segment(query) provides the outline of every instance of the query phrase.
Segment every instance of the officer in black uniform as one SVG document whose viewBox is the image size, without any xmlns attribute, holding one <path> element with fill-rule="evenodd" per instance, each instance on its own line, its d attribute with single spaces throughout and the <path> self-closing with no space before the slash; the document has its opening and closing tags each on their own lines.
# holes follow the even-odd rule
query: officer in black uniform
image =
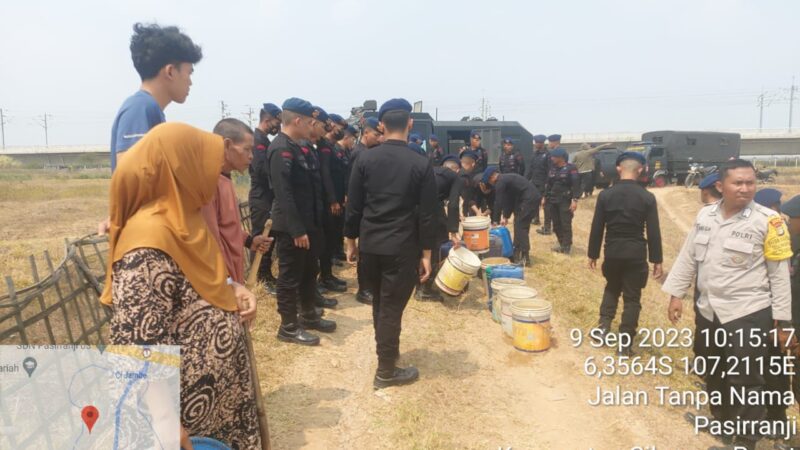
<svg viewBox="0 0 800 450">
<path fill-rule="evenodd" d="M 497 167 L 491 166 L 484 171 L 481 181 L 481 190 L 485 193 L 494 190 L 494 200 L 497 212 L 493 211 L 493 216 L 498 217 L 501 225 L 505 226 L 509 217 L 514 213 L 514 246 L 513 261 L 530 267 L 530 240 L 529 236 L 531 221 L 535 210 L 539 207 L 542 197 L 537 188 L 523 176 L 517 173 L 500 173 Z"/>
<path fill-rule="evenodd" d="M 644 156 L 638 152 L 624 152 L 617 159 L 616 164 L 620 179 L 612 187 L 601 192 L 597 200 L 591 227 L 588 249 L 589 267 L 595 270 L 605 232 L 605 256 L 602 266 L 602 273 L 607 282 L 600 307 L 599 329 L 608 332 L 615 317 L 620 294 L 622 294 L 624 305 L 619 331 L 629 336 L 632 342 L 636 334 L 641 306 L 641 290 L 645 287 L 648 276 L 648 257 L 653 266 L 653 275 L 657 280 L 662 274 L 662 248 L 657 205 L 655 197 L 637 182 L 646 163 Z M 630 346 L 623 351 L 630 355 Z"/>
<path fill-rule="evenodd" d="M 470 145 L 462 148 L 459 153 L 459 158 L 467 151 L 471 151 L 476 155 L 474 173 L 481 174 L 486 169 L 488 162 L 488 155 L 485 149 L 481 145 L 481 134 L 476 130 L 472 130 L 470 134 Z"/>
<path fill-rule="evenodd" d="M 301 147 L 298 142 L 311 137 L 314 118 L 319 112 L 307 101 L 297 98 L 289 98 L 283 103 L 282 121 L 283 129 L 269 146 L 267 155 L 271 182 L 275 195 L 272 212 L 274 234 L 279 261 L 279 273 L 277 283 L 277 300 L 281 323 L 278 333 L 278 340 L 306 345 L 319 345 L 319 337 L 304 330 L 309 329 L 332 333 L 336 327 L 335 322 L 320 318 L 314 307 L 316 296 L 316 279 L 318 268 L 315 241 L 321 238 L 323 206 L 318 161 L 310 149 Z M 298 304 L 300 304 L 300 315 L 298 321 Z"/>
<path fill-rule="evenodd" d="M 504 138 L 502 141 L 502 147 L 503 151 L 499 159 L 499 169 L 500 173 L 515 173 L 525 176 L 525 167 L 524 158 L 521 152 L 515 148 L 511 138 Z"/>
<path fill-rule="evenodd" d="M 374 380 L 374 388 L 378 388 L 414 382 L 419 376 L 416 368 L 397 368 L 396 363 L 399 353 L 399 341 L 403 311 L 417 282 L 424 283 L 431 276 L 431 252 L 435 245 L 436 184 L 431 164 L 427 157 L 418 155 L 408 148 L 407 137 L 414 121 L 410 118 L 411 106 L 405 99 L 392 99 L 382 105 L 378 114 L 387 139 L 385 143 L 360 155 L 353 168 L 349 185 L 345 232 L 348 260 L 353 263 L 360 251 L 366 285 L 374 292 L 373 313 L 378 360 L 378 367 Z M 417 271 L 418 266 L 422 268 L 421 275 Z M 356 237 L 360 241 L 356 249 Z"/>
<path fill-rule="evenodd" d="M 322 192 L 325 205 L 323 216 L 323 239 L 320 245 L 319 259 L 320 273 L 319 286 L 325 290 L 335 292 L 345 292 L 347 288 L 346 282 L 334 276 L 332 271 L 333 265 L 333 249 L 335 245 L 336 234 L 336 217 L 343 213 L 342 204 L 338 201 L 331 172 L 331 161 L 333 153 L 334 143 L 344 135 L 336 123 L 325 110 L 317 106 L 320 113 L 317 118 L 317 127 L 315 133 L 315 147 L 320 160 L 320 170 L 322 182 Z"/>
<path fill-rule="evenodd" d="M 475 211 L 471 206 L 478 194 L 479 188 L 477 184 L 473 183 L 473 179 L 476 174 L 482 176 L 482 173 L 477 173 L 475 168 L 478 155 L 470 150 L 460 152 L 459 156 L 461 168 L 459 174 L 462 178 L 462 215 L 466 217 L 469 216 L 477 215 Z"/>
<path fill-rule="evenodd" d="M 438 137 L 434 134 L 430 134 L 428 141 L 429 141 L 428 155 L 434 167 L 437 167 L 442 165 L 444 157 L 446 156 L 445 150 L 440 146 Z"/>
<path fill-rule="evenodd" d="M 577 169 L 574 165 L 567 162 L 568 158 L 567 152 L 560 147 L 550 151 L 552 164 L 548 176 L 545 192 L 545 205 L 550 211 L 550 215 L 553 221 L 553 227 L 559 244 L 551 250 L 566 254 L 570 254 L 572 243 L 572 219 L 577 206 L 577 202 L 581 195 L 579 178 Z"/>
<path fill-rule="evenodd" d="M 534 143 L 534 150 L 529 164 L 526 165 L 526 178 L 532 182 L 539 192 L 544 193 L 551 162 L 549 152 L 545 144 L 546 136 L 539 134 L 533 137 Z M 544 223 L 543 227 L 537 230 L 537 233 L 545 235 L 551 234 L 551 220 L 549 216 L 549 212 L 545 206 L 544 211 Z M 540 225 L 540 220 L 539 207 L 534 213 L 533 225 Z"/>
<path fill-rule="evenodd" d="M 382 133 L 379 129 L 379 121 L 375 116 L 364 119 L 360 138 L 354 148 L 349 162 L 347 187 L 349 187 L 349 178 L 356 160 L 368 149 L 378 146 Z M 371 291 L 365 287 L 366 285 L 363 276 L 362 263 L 357 264 L 358 291 L 356 295 L 356 300 L 365 304 L 372 304 L 373 299 L 373 295 Z"/>
<path fill-rule="evenodd" d="M 343 128 L 343 137 L 335 143 L 330 163 L 330 171 L 336 198 L 339 203 L 344 207 L 346 199 L 346 193 L 349 174 L 349 159 L 356 140 L 357 130 L 349 124 Z M 342 213 L 333 217 L 334 227 L 331 235 L 333 259 L 335 265 L 343 265 L 346 258 L 344 254 L 343 243 L 344 210 Z"/>
<path fill-rule="evenodd" d="M 432 251 L 431 258 L 432 274 L 428 281 L 419 285 L 416 291 L 416 299 L 424 301 L 442 301 L 442 297 L 435 286 L 434 279 L 438 270 L 441 255 L 439 251 L 440 245 L 450 239 L 456 247 L 459 241 L 459 208 L 463 179 L 459 176 L 460 162 L 455 155 L 444 156 L 442 166 L 433 168 L 437 191 L 437 205 L 435 217 L 436 225 L 436 246 Z"/>
<path fill-rule="evenodd" d="M 251 236 L 258 236 L 263 232 L 266 222 L 270 217 L 274 194 L 269 182 L 269 170 L 267 164 L 267 150 L 270 144 L 269 135 L 276 135 L 280 130 L 280 118 L 281 108 L 271 103 L 264 103 L 260 113 L 259 125 L 254 130 L 254 145 L 253 157 L 249 169 L 251 184 L 248 201 L 251 220 Z M 275 295 L 275 286 L 276 280 L 271 270 L 273 246 L 269 251 L 263 255 L 257 274 L 258 280 L 264 283 L 269 293 Z"/>
</svg>

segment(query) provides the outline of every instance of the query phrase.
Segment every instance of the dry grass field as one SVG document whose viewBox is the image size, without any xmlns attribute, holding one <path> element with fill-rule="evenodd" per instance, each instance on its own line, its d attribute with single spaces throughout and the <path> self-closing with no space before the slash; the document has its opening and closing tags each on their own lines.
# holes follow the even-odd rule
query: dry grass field
<svg viewBox="0 0 800 450">
<path fill-rule="evenodd" d="M 325 316 L 338 322 L 338 332 L 324 336 L 321 347 L 305 348 L 278 343 L 274 336 L 278 321 L 274 299 L 259 289 L 259 317 L 254 333 L 259 372 L 268 407 L 273 445 L 276 449 L 315 448 L 406 448 L 421 449 L 514 447 L 540 449 L 581 448 L 610 449 L 657 445 L 659 449 L 703 449 L 716 442 L 706 436 L 697 436 L 682 418 L 685 408 L 658 406 L 652 394 L 650 406 L 595 407 L 588 404 L 598 386 L 650 390 L 659 384 L 681 389 L 693 389 L 693 379 L 683 375 L 591 378 L 583 374 L 584 360 L 613 354 L 611 350 L 571 346 L 569 329 L 587 330 L 595 325 L 604 282 L 600 273 L 587 268 L 586 245 L 595 199 L 581 200 L 574 222 L 575 247 L 570 257 L 549 252 L 556 238 L 532 233 L 534 265 L 526 271 L 526 280 L 553 304 L 554 345 L 548 353 L 529 355 L 516 351 L 486 310 L 483 288 L 476 281 L 462 298 L 449 298 L 442 304 L 411 301 L 405 313 L 401 343 L 401 363 L 418 366 L 422 378 L 414 385 L 374 392 L 371 383 L 376 364 L 370 308 L 354 301 L 354 269 L 341 267 L 339 275 L 350 282 L 349 292 L 336 296 L 341 304 Z M 47 250 L 57 258 L 63 253 L 63 240 L 90 234 L 106 213 L 108 180 L 102 172 L 58 174 L 16 169 L 2 169 L 0 177 L 0 275 L 10 275 L 18 287 L 30 282 L 26 257 Z M 697 189 L 672 187 L 653 191 L 659 200 L 666 267 L 668 271 L 700 206 Z M 640 327 L 666 328 L 666 295 L 660 291 L 660 281 L 651 279 L 643 294 Z M 778 180 L 785 199 L 800 192 L 800 172 L 783 170 Z M 640 350 L 640 356 L 690 356 L 689 350 Z M 688 303 L 680 327 L 693 327 L 691 308 Z M 247 184 L 240 184 L 240 194 L 244 199 Z"/>
</svg>

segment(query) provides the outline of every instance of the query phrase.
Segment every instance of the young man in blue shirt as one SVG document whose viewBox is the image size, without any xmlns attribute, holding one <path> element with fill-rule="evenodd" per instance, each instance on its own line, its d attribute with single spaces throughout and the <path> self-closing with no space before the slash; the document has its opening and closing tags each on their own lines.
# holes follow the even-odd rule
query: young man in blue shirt
<svg viewBox="0 0 800 450">
<path fill-rule="evenodd" d="M 130 46 L 132 60 L 135 68 L 142 80 L 140 90 L 125 100 L 119 110 L 113 123 L 110 148 L 111 168 L 113 173 L 120 157 L 152 128 L 165 121 L 164 110 L 170 102 L 183 103 L 189 94 L 193 66 L 203 58 L 201 48 L 193 43 L 191 39 L 176 27 L 161 27 L 155 24 L 149 25 L 137 23 L 133 28 Z M 107 220 L 98 224 L 98 234 L 102 235 L 106 233 L 109 225 Z"/>
<path fill-rule="evenodd" d="M 121 154 L 127 150 L 154 126 L 165 121 L 164 110 L 170 102 L 184 103 L 189 93 L 194 65 L 202 59 L 202 49 L 193 43 L 191 39 L 180 31 L 177 27 L 161 27 L 157 25 L 145 25 L 138 23 L 133 26 L 134 31 L 130 46 L 133 63 L 142 80 L 141 89 L 124 101 L 113 123 L 110 152 L 112 172 Z"/>
</svg>

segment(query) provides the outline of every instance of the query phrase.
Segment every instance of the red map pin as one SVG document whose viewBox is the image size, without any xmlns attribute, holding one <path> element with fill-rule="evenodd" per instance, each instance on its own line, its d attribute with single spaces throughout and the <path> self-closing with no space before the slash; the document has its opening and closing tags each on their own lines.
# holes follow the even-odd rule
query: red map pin
<svg viewBox="0 0 800 450">
<path fill-rule="evenodd" d="M 81 414 L 82 419 L 91 434 L 93 426 L 99 418 L 99 413 L 96 407 L 90 405 L 83 408 Z"/>
</svg>

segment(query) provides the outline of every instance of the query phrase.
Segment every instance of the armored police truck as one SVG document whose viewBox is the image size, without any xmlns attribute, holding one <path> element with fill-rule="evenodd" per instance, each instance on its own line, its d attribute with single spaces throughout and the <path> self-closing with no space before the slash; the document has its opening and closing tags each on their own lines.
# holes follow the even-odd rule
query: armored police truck
<svg viewBox="0 0 800 450">
<path fill-rule="evenodd" d="M 660 187 L 672 183 L 683 184 L 691 164 L 696 163 L 707 167 L 713 165 L 718 166 L 730 159 L 740 157 L 741 136 L 737 133 L 671 131 L 655 131 L 642 134 L 642 141 L 628 146 L 626 151 L 636 151 L 644 153 L 647 162 L 645 177 L 646 181 L 655 186 Z"/>
<path fill-rule="evenodd" d="M 501 148 L 502 138 L 511 138 L 516 148 L 521 151 L 527 164 L 533 154 L 533 136 L 519 123 L 515 121 L 501 121 L 491 118 L 484 120 L 477 118 L 465 118 L 458 121 L 437 121 L 429 113 L 421 111 L 421 105 L 417 104 L 410 117 L 414 120 L 412 133 L 418 133 L 425 141 L 426 151 L 428 143 L 427 138 L 434 133 L 447 154 L 458 154 L 460 149 L 465 146 L 469 146 L 471 131 L 476 130 L 481 134 L 481 145 L 487 152 L 489 166 L 498 164 Z M 362 118 L 377 116 L 377 102 L 373 100 L 366 100 L 362 106 L 351 108 L 351 117 L 347 120 L 351 123 L 360 125 Z"/>
</svg>

